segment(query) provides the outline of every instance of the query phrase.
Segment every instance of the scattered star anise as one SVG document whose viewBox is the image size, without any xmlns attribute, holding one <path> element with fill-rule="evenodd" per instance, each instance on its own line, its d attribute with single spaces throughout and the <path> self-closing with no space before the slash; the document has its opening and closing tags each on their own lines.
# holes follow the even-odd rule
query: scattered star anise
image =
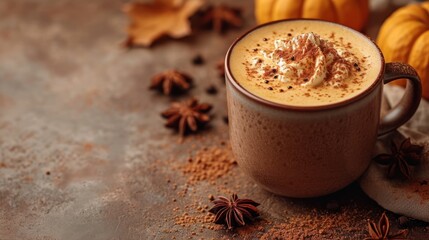
<svg viewBox="0 0 429 240">
<path fill-rule="evenodd" d="M 370 236 L 365 239 L 368 240 L 392 240 L 407 239 L 408 231 L 408 229 L 402 230 L 394 234 L 389 234 L 390 230 L 390 224 L 388 219 L 385 213 L 383 213 L 377 225 L 375 222 L 369 222 L 368 225 L 369 230 L 368 231 Z"/>
<path fill-rule="evenodd" d="M 151 80 L 150 89 L 156 89 L 160 91 L 165 95 L 169 95 L 173 93 L 182 92 L 190 89 L 192 83 L 192 79 L 189 75 L 179 71 L 175 70 L 167 70 L 167 71 L 154 75 Z"/>
<path fill-rule="evenodd" d="M 219 224 L 226 224 L 229 230 L 236 227 L 244 226 L 246 221 L 250 220 L 255 217 L 259 216 L 259 212 L 257 208 L 260 204 L 252 200 L 248 199 L 239 199 L 237 194 L 232 194 L 230 199 L 220 196 L 212 202 L 216 205 L 208 211 L 216 215 L 215 216 L 214 223 Z"/>
<path fill-rule="evenodd" d="M 392 142 L 391 149 L 391 154 L 380 154 L 375 157 L 375 161 L 380 164 L 389 166 L 387 174 L 388 177 L 391 178 L 398 176 L 408 179 L 412 178 L 411 177 L 411 170 L 410 166 L 414 166 L 418 165 L 421 160 L 423 151 L 423 147 L 419 145 L 412 144 L 409 137 L 398 146 Z"/>
<path fill-rule="evenodd" d="M 242 27 L 243 21 L 241 14 L 241 9 L 229 7 L 224 5 L 215 5 L 217 6 L 212 6 L 207 9 L 204 14 L 201 20 L 201 24 L 204 26 L 208 26 L 215 30 L 216 32 L 221 33 L 229 26 L 238 27 Z"/>
<path fill-rule="evenodd" d="M 170 128 L 174 128 L 178 130 L 181 136 L 183 136 L 189 131 L 196 132 L 200 126 L 201 127 L 210 121 L 210 116 L 206 113 L 210 111 L 212 107 L 210 104 L 204 103 L 199 103 L 195 98 L 191 98 L 180 102 L 173 102 L 170 107 L 161 114 L 164 118 L 167 118 L 167 122 L 165 126 Z"/>
</svg>

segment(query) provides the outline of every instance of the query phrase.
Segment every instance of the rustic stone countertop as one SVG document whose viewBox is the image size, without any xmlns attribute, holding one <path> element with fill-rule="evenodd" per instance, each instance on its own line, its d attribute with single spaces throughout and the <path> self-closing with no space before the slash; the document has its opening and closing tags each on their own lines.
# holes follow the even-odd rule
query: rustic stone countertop
<svg viewBox="0 0 429 240">
<path fill-rule="evenodd" d="M 150 48 L 123 49 L 118 44 L 124 39 L 127 20 L 121 10 L 124 0 L 55 0 L 1 0 L 0 5 L 0 240 L 53 239 L 217 239 L 251 239 L 265 237 L 272 239 L 287 230 L 292 236 L 308 239 L 362 239 L 367 236 L 367 220 L 377 220 L 384 210 L 367 197 L 356 183 L 332 195 L 314 199 L 293 199 L 276 196 L 259 188 L 234 165 L 228 165 L 223 174 L 212 180 L 195 180 L 195 173 L 187 173 L 192 160 L 210 150 L 229 159 L 228 126 L 223 120 L 227 113 L 223 79 L 219 78 L 215 65 L 224 55 L 230 43 L 244 31 L 254 25 L 252 0 L 222 1 L 243 8 L 246 23 L 243 28 L 220 35 L 210 31 L 196 30 L 192 36 L 179 40 L 162 40 Z M 164 120 L 158 115 L 174 100 L 184 99 L 191 95 L 214 105 L 212 112 L 213 120 L 208 128 L 199 134 L 188 136 L 181 144 L 177 133 L 163 127 Z M 209 222 L 210 195 L 228 195 L 233 192 L 261 203 L 261 218 L 246 227 L 231 231 Z M 173 67 L 189 73 L 195 78 L 195 86 L 188 95 L 170 98 L 148 90 L 149 78 L 154 74 Z M 368 33 L 374 38 L 381 20 L 405 1 L 374 1 Z M 411 227 L 410 239 L 429 239 L 427 224 L 418 222 Z M 191 59 L 200 53 L 206 61 L 203 65 L 193 65 Z M 398 215 L 388 213 L 393 229 L 399 229 Z M 215 95 L 208 95 L 204 90 L 212 84 L 220 91 Z"/>
</svg>

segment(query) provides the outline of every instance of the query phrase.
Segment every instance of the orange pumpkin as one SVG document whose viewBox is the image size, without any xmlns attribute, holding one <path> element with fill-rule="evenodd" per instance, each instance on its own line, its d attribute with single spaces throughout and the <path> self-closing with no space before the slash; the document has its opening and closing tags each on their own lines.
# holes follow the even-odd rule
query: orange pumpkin
<svg viewBox="0 0 429 240">
<path fill-rule="evenodd" d="M 361 31 L 366 24 L 369 13 L 369 5 L 368 0 L 255 0 L 255 13 L 258 24 L 276 20 L 294 18 L 316 18 L 339 23 Z"/>
<path fill-rule="evenodd" d="M 422 82 L 423 92 L 423 97 L 429 100 L 429 2 L 418 4 L 412 4 L 399 9 L 392 14 L 383 24 L 378 35 L 377 42 L 384 55 L 387 62 L 391 62 L 391 61 L 408 63 L 415 68 L 419 75 Z M 395 84 L 405 86 L 405 80 L 392 82 Z"/>
</svg>

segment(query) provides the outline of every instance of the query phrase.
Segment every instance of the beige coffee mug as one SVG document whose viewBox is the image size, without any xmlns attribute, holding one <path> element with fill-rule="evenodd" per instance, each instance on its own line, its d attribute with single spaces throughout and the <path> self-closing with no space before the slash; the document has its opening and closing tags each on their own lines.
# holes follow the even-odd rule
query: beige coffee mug
<svg viewBox="0 0 429 240">
<path fill-rule="evenodd" d="M 399 63 L 385 63 L 381 52 L 373 42 L 362 34 L 352 29 L 345 27 L 350 33 L 359 35 L 369 48 L 375 48 L 380 57 L 382 66 L 374 83 L 359 95 L 337 103 L 314 107 L 296 106 L 290 106 L 272 102 L 257 96 L 243 88 L 235 79 L 230 67 L 231 53 L 238 42 L 245 38 L 252 31 L 278 22 L 271 22 L 257 27 L 244 34 L 233 43 L 226 56 L 225 66 L 230 135 L 230 139 L 234 155 L 241 169 L 262 187 L 271 192 L 281 195 L 293 197 L 312 197 L 324 195 L 340 190 L 357 179 L 369 166 L 377 137 L 393 130 L 406 122 L 415 112 L 420 102 L 421 94 L 421 83 L 414 69 L 407 64 Z M 380 113 L 383 85 L 393 80 L 402 78 L 409 79 L 403 99 L 380 120 Z M 310 20 L 296 19 L 279 21 L 313 21 L 324 22 L 317 20 Z"/>
</svg>

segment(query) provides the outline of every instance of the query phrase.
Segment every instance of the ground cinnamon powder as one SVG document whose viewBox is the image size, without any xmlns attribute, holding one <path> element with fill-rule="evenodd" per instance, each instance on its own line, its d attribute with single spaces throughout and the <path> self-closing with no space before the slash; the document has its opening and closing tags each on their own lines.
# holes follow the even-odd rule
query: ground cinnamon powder
<svg viewBox="0 0 429 240">
<path fill-rule="evenodd" d="M 214 219 L 214 215 L 208 212 L 209 206 L 196 201 L 190 204 L 185 205 L 182 209 L 178 207 L 172 210 L 175 212 L 173 222 L 174 220 L 174 224 L 190 230 L 191 231 L 191 235 L 198 236 L 206 229 L 211 230 L 218 230 L 223 229 L 223 226 L 213 224 Z"/>
<path fill-rule="evenodd" d="M 422 202 L 429 200 L 429 181 L 427 180 L 418 180 L 410 183 L 405 189 L 410 192 L 415 193 L 417 193 L 421 198 Z"/>
<path fill-rule="evenodd" d="M 364 239 L 367 235 L 367 219 L 371 218 L 370 214 L 364 216 L 355 208 L 346 208 L 338 212 L 333 213 L 326 211 L 314 210 L 309 213 L 294 214 L 293 216 L 286 218 L 284 223 L 276 224 L 264 234 L 262 235 L 261 239 L 265 240 L 280 239 L 338 239 L 338 236 L 351 236 L 351 235 L 357 239 Z"/>
<path fill-rule="evenodd" d="M 236 163 L 232 155 L 231 148 L 228 146 L 219 147 L 215 146 L 213 147 L 204 148 L 198 151 L 195 155 L 188 158 L 188 162 L 179 168 L 182 172 L 188 176 L 187 180 L 188 184 L 194 184 L 201 181 L 208 181 L 213 184 L 215 184 L 215 180 L 227 174 Z"/>
<path fill-rule="evenodd" d="M 173 203 L 177 201 L 177 207 L 173 209 L 173 217 L 174 225 L 180 226 L 195 231 L 190 234 L 192 236 L 199 236 L 205 230 L 220 230 L 225 228 L 221 225 L 217 225 L 213 223 L 214 215 L 208 212 L 211 206 L 210 202 L 214 199 L 214 195 L 224 192 L 230 192 L 225 189 L 226 178 L 222 181 L 215 181 L 227 175 L 237 165 L 232 154 L 231 148 L 228 143 L 222 142 L 209 147 L 201 148 L 190 154 L 189 158 L 183 163 L 177 165 L 174 167 L 186 176 L 186 183 L 179 187 L 174 188 L 177 194 L 178 199 L 172 199 Z M 206 195 L 206 201 L 201 201 L 201 196 L 196 192 L 193 186 L 198 183 L 203 184 L 209 183 L 211 186 L 215 185 L 215 190 Z"/>
<path fill-rule="evenodd" d="M 241 228 L 237 228 L 233 231 L 227 231 L 223 225 L 217 225 L 213 223 L 214 216 L 207 211 L 211 206 L 211 200 L 218 194 L 225 194 L 235 188 L 235 185 L 231 186 L 231 179 L 236 163 L 233 157 L 229 144 L 223 143 L 195 150 L 186 161 L 178 164 L 175 168 L 186 176 L 186 183 L 177 189 L 177 201 L 173 199 L 177 207 L 173 208 L 172 220 L 176 226 L 188 229 L 190 238 L 198 238 L 204 235 L 204 231 L 225 231 L 226 239 L 251 239 L 255 238 L 262 239 L 338 239 L 338 236 L 353 236 L 353 239 L 364 239 L 367 235 L 367 222 L 374 219 L 374 214 L 371 210 L 363 214 L 361 209 L 354 204 L 335 208 L 335 210 L 319 209 L 294 211 L 288 214 L 286 208 L 282 218 L 277 220 L 270 219 L 262 206 L 261 217 Z M 209 191 L 195 192 L 194 184 L 208 184 Z M 175 229 L 166 229 L 167 233 Z M 179 190 L 183 188 L 185 191 Z"/>
<path fill-rule="evenodd" d="M 185 227 L 195 224 L 199 223 L 201 224 L 205 223 L 209 223 L 213 222 L 215 216 L 209 213 L 197 215 L 190 215 L 186 212 L 185 212 L 180 215 L 175 217 L 175 224 L 178 225 Z M 201 225 L 204 227 L 210 228 L 212 227 L 214 230 L 214 226 L 211 226 Z"/>
<path fill-rule="evenodd" d="M 421 178 L 423 179 L 417 179 L 411 182 L 405 189 L 409 192 L 413 193 L 417 193 L 421 198 L 422 203 L 429 200 L 429 179 L 425 178 Z M 429 164 L 429 142 L 422 144 L 424 148 L 423 153 L 423 158 L 422 156 L 423 161 L 421 165 L 420 166 L 424 168 L 428 166 L 423 166 Z"/>
</svg>

